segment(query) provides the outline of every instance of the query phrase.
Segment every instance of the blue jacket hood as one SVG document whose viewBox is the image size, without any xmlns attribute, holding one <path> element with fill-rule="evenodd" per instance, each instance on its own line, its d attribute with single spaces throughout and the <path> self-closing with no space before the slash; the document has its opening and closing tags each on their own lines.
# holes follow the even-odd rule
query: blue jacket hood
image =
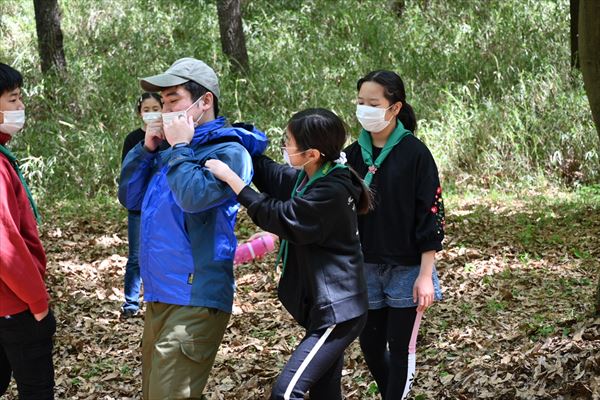
<svg viewBox="0 0 600 400">
<path fill-rule="evenodd" d="M 252 125 L 243 123 L 237 123 L 229 125 L 226 118 L 222 116 L 210 121 L 196 127 L 192 141 L 192 146 L 220 140 L 230 138 L 238 142 L 253 156 L 262 154 L 265 150 L 268 144 L 268 140 L 265 134 Z"/>
</svg>

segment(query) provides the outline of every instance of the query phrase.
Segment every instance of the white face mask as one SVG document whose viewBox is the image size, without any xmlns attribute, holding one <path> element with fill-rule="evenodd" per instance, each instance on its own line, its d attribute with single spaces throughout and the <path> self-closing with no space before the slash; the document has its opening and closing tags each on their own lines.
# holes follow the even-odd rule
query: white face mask
<svg viewBox="0 0 600 400">
<path fill-rule="evenodd" d="M 357 119 L 365 130 L 369 132 L 380 132 L 388 126 L 391 121 L 393 117 L 386 121 L 385 116 L 386 111 L 394 105 L 391 105 L 385 109 L 383 108 L 369 106 L 363 105 L 357 105 L 356 114 Z"/>
<path fill-rule="evenodd" d="M 165 124 L 181 117 L 182 115 L 187 121 L 187 111 L 189 110 L 205 96 L 203 94 L 201 97 L 189 106 L 186 110 L 166 113 L 162 113 L 162 116 L 163 124 Z M 204 111 L 196 121 L 194 121 L 194 125 L 196 125 L 199 120 L 201 119 L 204 114 Z"/>
<path fill-rule="evenodd" d="M 283 154 L 283 158 L 286 163 L 291 167 L 298 170 L 302 170 L 304 166 L 308 164 L 310 160 L 299 166 L 293 165 L 290 159 L 290 155 L 288 154 L 287 149 L 282 149 Z M 307 151 L 303 151 L 301 152 L 292 154 L 292 156 L 294 155 L 298 155 L 303 153 Z"/>
<path fill-rule="evenodd" d="M 144 123 L 148 124 L 150 123 L 161 119 L 162 113 L 160 112 L 146 112 L 142 113 L 142 118 L 144 122 Z"/>
<path fill-rule="evenodd" d="M 0 126 L 0 132 L 2 132 L 10 135 L 14 135 L 22 129 L 24 125 L 25 121 L 25 110 L 17 110 L 15 111 L 0 111 L 3 115 L 4 121 Z"/>
</svg>

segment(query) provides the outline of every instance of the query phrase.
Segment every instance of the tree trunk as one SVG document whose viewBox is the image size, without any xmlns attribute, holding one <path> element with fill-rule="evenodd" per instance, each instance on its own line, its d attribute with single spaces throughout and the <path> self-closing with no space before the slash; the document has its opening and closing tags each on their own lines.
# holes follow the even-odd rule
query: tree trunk
<svg viewBox="0 0 600 400">
<path fill-rule="evenodd" d="M 580 67 L 578 54 L 578 38 L 579 4 L 579 0 L 570 0 L 570 34 L 571 56 L 571 67 L 575 69 L 579 69 Z"/>
<path fill-rule="evenodd" d="M 579 35 L 579 42 L 578 40 L 580 66 L 583 77 L 585 90 L 589 101 L 595 126 L 600 139 L 600 1 L 594 0 L 580 0 L 579 7 L 579 23 L 578 27 Z M 600 273 L 598 273 L 598 284 L 595 297 L 595 307 L 596 315 L 600 315 Z"/>
<path fill-rule="evenodd" d="M 34 5 L 39 52 L 42 72 L 45 74 L 55 68 L 56 72 L 61 73 L 66 72 L 66 63 L 63 46 L 63 36 L 60 23 L 61 16 L 57 0 L 34 0 Z"/>
<path fill-rule="evenodd" d="M 400 18 L 402 17 L 406 4 L 405 5 L 405 0 L 392 0 L 390 4 L 390 7 L 395 14 Z"/>
<path fill-rule="evenodd" d="M 590 104 L 592 116 L 600 139 L 600 1 L 594 0 L 580 0 L 579 9 L 579 42 L 578 42 L 580 66 L 583 77 L 585 90 Z"/>
<path fill-rule="evenodd" d="M 599 276 L 597 289 L 596 291 L 595 308 L 596 316 L 600 316 L 600 278 Z"/>
<path fill-rule="evenodd" d="M 221 42 L 223 51 L 229 58 L 234 68 L 238 72 L 245 72 L 249 69 L 248 62 L 248 57 L 243 29 L 240 2 L 240 0 L 218 0 L 217 5 Z"/>
</svg>

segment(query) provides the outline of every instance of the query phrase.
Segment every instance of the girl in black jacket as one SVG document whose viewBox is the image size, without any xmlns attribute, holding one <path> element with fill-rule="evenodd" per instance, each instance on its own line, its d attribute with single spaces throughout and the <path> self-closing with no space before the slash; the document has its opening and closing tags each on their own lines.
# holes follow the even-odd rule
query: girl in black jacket
<svg viewBox="0 0 600 400">
<path fill-rule="evenodd" d="M 323 109 L 309 109 L 295 114 L 288 123 L 283 154 L 289 165 L 279 165 L 263 155 L 254 159 L 255 174 L 253 182 L 263 193 L 256 193 L 223 163 L 217 160 L 208 160 L 205 165 L 216 177 L 228 183 L 237 195 L 239 202 L 247 208 L 249 215 L 258 226 L 277 235 L 283 240 L 280 249 L 282 272 L 278 292 L 281 302 L 300 325 L 306 329 L 306 335 L 284 368 L 272 390 L 271 399 L 303 399 L 308 390 L 312 400 L 341 400 L 341 376 L 344 349 L 360 334 L 366 320 L 367 296 L 357 222 L 357 212 L 366 212 L 370 207 L 369 191 L 358 176 L 350 169 L 337 161 L 346 138 L 344 124 L 334 113 Z"/>
<path fill-rule="evenodd" d="M 140 270 L 138 257 L 139 253 L 140 233 L 140 216 L 141 214 L 139 210 L 128 210 L 128 259 L 126 265 L 124 280 L 124 287 L 125 301 L 121 307 L 121 317 L 126 318 L 135 316 L 139 314 L 140 304 L 139 300 L 141 284 Z M 142 121 L 142 127 L 130 132 L 125 138 L 122 150 L 122 162 L 130 150 L 141 141 L 144 140 L 146 125 L 151 122 L 161 118 L 162 101 L 161 97 L 158 93 L 148 92 L 144 92 L 139 98 L 136 104 L 137 115 Z"/>
<path fill-rule="evenodd" d="M 375 193 L 374 211 L 358 218 L 369 296 L 368 321 L 360 337 L 360 343 L 367 363 L 384 400 L 399 400 L 407 397 L 414 376 L 416 343 L 422 312 L 435 301 L 442 298 L 434 263 L 435 252 L 442 249 L 444 214 L 441 188 L 435 161 L 426 146 L 412 134 L 416 127 L 414 112 L 407 102 L 403 81 L 392 71 L 373 71 L 358 81 L 357 117 L 363 128 L 357 142 L 350 145 L 346 151 L 349 165 L 355 169 Z"/>
</svg>

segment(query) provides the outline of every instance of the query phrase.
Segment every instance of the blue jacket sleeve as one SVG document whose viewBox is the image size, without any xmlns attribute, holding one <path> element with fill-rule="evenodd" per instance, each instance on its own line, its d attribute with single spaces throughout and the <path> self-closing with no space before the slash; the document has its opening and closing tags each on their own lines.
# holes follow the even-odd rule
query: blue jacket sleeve
<svg viewBox="0 0 600 400">
<path fill-rule="evenodd" d="M 129 210 L 141 210 L 142 202 L 149 182 L 152 176 L 156 159 L 158 152 L 152 153 L 145 150 L 142 143 L 140 143 L 127 153 L 122 166 L 118 193 L 118 197 L 121 204 Z"/>
<path fill-rule="evenodd" d="M 230 142 L 219 146 L 204 159 L 199 159 L 195 157 L 193 149 L 186 147 L 174 149 L 168 164 L 167 181 L 177 204 L 183 211 L 190 213 L 197 213 L 220 205 L 237 197 L 228 185 L 215 177 L 204 165 L 205 159 L 219 159 L 229 166 L 247 184 L 251 182 L 253 173 L 252 162 L 249 154 L 246 149 L 237 143 Z"/>
</svg>

